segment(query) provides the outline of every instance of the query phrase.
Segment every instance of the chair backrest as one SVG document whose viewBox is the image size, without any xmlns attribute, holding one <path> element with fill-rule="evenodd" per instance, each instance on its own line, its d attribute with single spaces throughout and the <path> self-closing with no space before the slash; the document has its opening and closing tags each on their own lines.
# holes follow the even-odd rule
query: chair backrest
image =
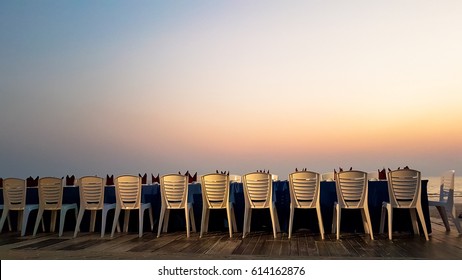
<svg viewBox="0 0 462 280">
<path fill-rule="evenodd" d="M 455 171 L 453 170 L 449 170 L 444 172 L 441 176 L 440 187 L 440 202 L 444 202 L 448 204 L 450 210 L 454 204 L 454 187 Z"/>
<path fill-rule="evenodd" d="M 291 203 L 295 204 L 296 208 L 314 208 L 319 201 L 320 193 L 320 174 L 315 172 L 307 171 L 300 171 L 289 174 L 289 183 Z"/>
<path fill-rule="evenodd" d="M 201 176 L 201 183 L 203 202 L 207 204 L 209 208 L 226 208 L 229 202 L 229 175 L 212 173 L 205 175 Z"/>
<path fill-rule="evenodd" d="M 14 178 L 7 178 L 3 180 L 3 189 L 4 207 L 13 210 L 24 210 L 26 202 L 26 181 L 22 179 Z"/>
<path fill-rule="evenodd" d="M 272 179 L 271 174 L 258 172 L 253 172 L 255 173 L 250 173 L 243 176 L 244 196 L 246 205 L 247 203 L 252 208 L 267 208 L 271 206 L 272 200 Z"/>
<path fill-rule="evenodd" d="M 350 170 L 352 171 L 342 171 L 337 173 L 336 180 L 336 184 L 337 200 L 341 207 L 350 208 L 360 208 L 364 207 L 364 203 L 367 203 L 368 185 L 367 173 L 362 171 Z"/>
<path fill-rule="evenodd" d="M 138 209 L 140 208 L 142 184 L 141 183 L 141 178 L 137 175 L 123 175 L 117 177 L 115 181 L 116 197 L 116 202 L 118 206 L 122 209 Z"/>
<path fill-rule="evenodd" d="M 410 169 L 401 169 L 388 172 L 388 184 L 390 204 L 395 208 L 414 208 L 421 199 L 421 174 L 419 171 Z"/>
<path fill-rule="evenodd" d="M 185 208 L 187 202 L 188 194 L 188 183 L 189 177 L 185 175 L 173 174 L 168 174 L 161 177 L 160 186 L 162 201 L 162 203 L 166 203 L 168 209 L 169 208 L 178 209 Z"/>
<path fill-rule="evenodd" d="M 79 179 L 80 206 L 85 209 L 94 210 L 98 210 L 103 208 L 104 204 L 104 179 L 100 177 L 94 176 L 86 176 Z"/>
<path fill-rule="evenodd" d="M 38 189 L 39 193 L 39 207 L 46 210 L 57 210 L 61 209 L 62 204 L 63 188 L 63 181 L 61 178 L 53 177 L 45 177 L 39 179 Z"/>
</svg>

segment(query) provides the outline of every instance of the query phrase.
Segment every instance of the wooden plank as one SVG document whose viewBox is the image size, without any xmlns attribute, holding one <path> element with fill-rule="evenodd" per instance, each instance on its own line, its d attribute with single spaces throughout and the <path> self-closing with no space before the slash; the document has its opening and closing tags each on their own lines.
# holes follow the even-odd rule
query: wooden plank
<svg viewBox="0 0 462 280">
<path fill-rule="evenodd" d="M 253 232 L 243 240 L 240 234 L 235 234 L 234 238 L 229 238 L 227 232 L 212 232 L 199 239 L 197 232 L 188 239 L 183 232 L 175 232 L 164 234 L 158 239 L 153 233 L 147 233 L 140 239 L 136 233 L 121 233 L 112 238 L 108 236 L 101 239 L 99 233 L 80 233 L 77 238 L 70 238 L 72 232 L 65 233 L 64 237 L 57 237 L 56 233 L 40 233 L 35 237 L 29 236 L 21 237 L 15 232 L 8 232 L 1 234 L 0 243 L 0 258 L 5 259 L 143 259 L 248 259 L 254 256 L 265 259 L 294 258 L 355 259 L 462 259 L 462 237 L 453 226 L 448 233 L 441 221 L 437 219 L 432 225 L 433 233 L 429 241 L 425 241 L 424 236 L 412 236 L 409 232 L 393 233 L 393 240 L 389 242 L 387 234 L 375 234 L 375 240 L 370 240 L 369 236 L 359 233 L 343 233 L 339 242 L 334 234 L 326 234 L 326 240 L 321 240 L 319 234 L 301 230 L 294 234 L 291 240 L 287 240 L 287 235 L 283 234 L 274 239 L 270 231 Z"/>
<path fill-rule="evenodd" d="M 205 252 L 205 254 L 212 255 L 224 255 L 222 256 L 230 255 L 241 242 L 241 240 L 233 237 L 234 238 L 229 238 L 228 236 L 224 236 L 220 238 L 219 238 L 214 245 Z"/>
</svg>

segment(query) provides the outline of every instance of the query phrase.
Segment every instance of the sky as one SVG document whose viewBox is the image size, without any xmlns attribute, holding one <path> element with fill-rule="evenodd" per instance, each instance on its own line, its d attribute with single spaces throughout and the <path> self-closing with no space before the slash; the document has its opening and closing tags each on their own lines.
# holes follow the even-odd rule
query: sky
<svg viewBox="0 0 462 280">
<path fill-rule="evenodd" d="M 200 174 L 225 170 L 233 174 L 242 174 L 264 169 L 285 178 L 298 167 L 324 173 L 340 167 L 369 171 L 407 166 L 422 171 L 422 176 L 435 176 L 448 169 L 462 170 L 462 1 L 317 1 L 48 1 L 0 1 L 0 177 L 9 177 L 126 174 L 161 174 L 191 171 Z"/>
</svg>

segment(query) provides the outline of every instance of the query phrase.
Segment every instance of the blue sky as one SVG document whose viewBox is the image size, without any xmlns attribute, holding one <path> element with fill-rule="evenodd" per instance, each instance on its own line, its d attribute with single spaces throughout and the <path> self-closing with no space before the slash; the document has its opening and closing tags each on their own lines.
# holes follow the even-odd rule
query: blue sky
<svg viewBox="0 0 462 280">
<path fill-rule="evenodd" d="M 288 1 L 1 1 L 0 6 L 0 120 L 0 177 L 50 176 L 135 173 L 164 173 L 190 170 L 205 173 L 219 169 L 241 174 L 259 169 L 269 169 L 283 178 L 297 167 L 323 172 L 350 166 L 367 171 L 409 165 L 429 175 L 437 175 L 445 169 L 460 169 L 462 141 L 460 106 L 462 102 L 462 36 L 462 2 L 455 1 Z"/>
</svg>

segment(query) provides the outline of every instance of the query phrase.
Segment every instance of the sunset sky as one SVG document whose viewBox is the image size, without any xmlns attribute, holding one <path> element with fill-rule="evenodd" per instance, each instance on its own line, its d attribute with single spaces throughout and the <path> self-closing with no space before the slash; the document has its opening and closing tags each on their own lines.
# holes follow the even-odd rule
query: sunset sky
<svg viewBox="0 0 462 280">
<path fill-rule="evenodd" d="M 322 173 L 341 167 L 372 171 L 384 167 L 393 169 L 407 165 L 421 171 L 424 176 L 438 175 L 446 169 L 456 169 L 456 175 L 462 174 L 462 1 L 250 1 L 0 1 L 0 177 L 50 176 L 140 173 L 162 174 L 187 170 L 201 174 L 220 169 L 239 175 L 264 168 L 284 178 L 296 168 L 306 168 Z"/>
</svg>

